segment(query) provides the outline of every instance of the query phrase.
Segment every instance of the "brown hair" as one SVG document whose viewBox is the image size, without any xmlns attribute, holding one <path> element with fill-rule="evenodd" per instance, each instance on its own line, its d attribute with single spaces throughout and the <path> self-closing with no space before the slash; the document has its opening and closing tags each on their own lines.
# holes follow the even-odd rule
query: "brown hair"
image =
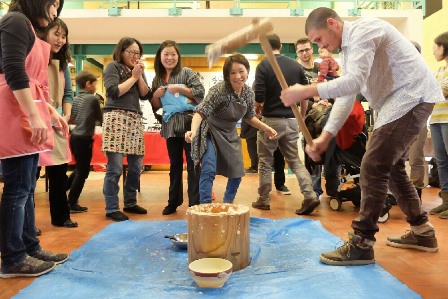
<svg viewBox="0 0 448 299">
<path fill-rule="evenodd" d="M 83 70 L 78 73 L 75 80 L 78 87 L 78 88 L 83 89 L 85 89 L 87 81 L 92 83 L 97 81 L 97 76 L 88 71 Z"/>
<path fill-rule="evenodd" d="M 323 29 L 327 28 L 327 21 L 330 17 L 331 18 L 335 19 L 342 23 L 342 20 L 338 14 L 332 9 L 324 7 L 319 7 L 321 8 L 314 9 L 309 15 L 306 21 L 305 28 L 305 32 L 307 36 L 310 30 L 316 30 Z"/>
<path fill-rule="evenodd" d="M 301 38 L 296 41 L 295 46 L 296 48 L 300 43 L 300 45 L 308 43 L 312 46 L 312 44 L 311 40 L 305 37 L 303 38 Z"/>
<path fill-rule="evenodd" d="M 142 45 L 137 39 L 129 37 L 124 37 L 119 41 L 114 50 L 113 55 L 113 60 L 119 63 L 123 63 L 122 53 L 129 47 L 136 42 L 139 48 L 140 54 L 141 55 L 143 55 L 143 49 Z"/>
</svg>

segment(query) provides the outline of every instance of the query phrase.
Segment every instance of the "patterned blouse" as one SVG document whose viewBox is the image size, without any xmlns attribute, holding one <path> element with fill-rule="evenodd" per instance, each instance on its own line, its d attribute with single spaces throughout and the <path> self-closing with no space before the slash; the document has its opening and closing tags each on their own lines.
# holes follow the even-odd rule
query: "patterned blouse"
<svg viewBox="0 0 448 299">
<path fill-rule="evenodd" d="M 230 84 L 229 84 L 224 81 L 221 81 L 212 87 L 211 87 L 205 99 L 195 108 L 195 112 L 201 113 L 203 117 L 200 127 L 193 141 L 192 150 L 191 154 L 195 165 L 198 165 L 206 149 L 206 139 L 209 129 L 207 118 L 216 115 L 218 115 L 226 110 L 231 101 L 235 101 L 243 105 L 247 106 L 247 111 L 243 118 L 250 119 L 256 115 L 254 108 L 255 95 L 251 88 L 246 85 L 244 86 L 240 96 L 234 91 Z"/>
<path fill-rule="evenodd" d="M 204 86 L 202 84 L 198 75 L 188 67 L 183 67 L 179 73 L 175 75 L 170 76 L 168 82 L 164 82 L 158 75 L 153 79 L 152 86 L 151 90 L 155 90 L 163 85 L 172 84 L 185 84 L 191 91 L 197 103 L 202 102 L 205 92 Z M 184 122 L 184 118 L 183 113 L 176 113 L 166 122 L 162 121 L 161 136 L 165 138 L 176 137 L 180 137 L 184 138 L 184 135 L 176 135 L 173 128 L 181 122 Z"/>
</svg>

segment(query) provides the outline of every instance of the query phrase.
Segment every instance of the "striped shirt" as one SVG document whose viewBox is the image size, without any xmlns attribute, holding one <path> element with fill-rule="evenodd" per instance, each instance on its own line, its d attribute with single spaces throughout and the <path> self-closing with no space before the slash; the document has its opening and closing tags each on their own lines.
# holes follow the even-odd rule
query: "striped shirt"
<svg viewBox="0 0 448 299">
<path fill-rule="evenodd" d="M 367 17 L 351 22 L 344 21 L 342 34 L 341 53 L 342 75 L 337 79 L 317 84 L 318 91 L 321 98 L 337 98 L 333 107 L 328 121 L 324 129 L 335 135 L 345 122 L 352 109 L 356 94 L 361 93 L 365 96 L 371 108 L 378 111 L 378 117 L 375 123 L 375 129 L 398 119 L 402 117 L 419 103 L 436 103 L 444 100 L 440 87 L 434 76 L 419 53 L 410 41 L 405 38 L 395 27 L 383 20 Z"/>
<path fill-rule="evenodd" d="M 430 120 L 430 124 L 439 123 L 448 123 L 448 64 L 439 68 L 435 76 L 441 87 L 445 100 L 444 102 L 438 103 L 434 106 L 434 109 Z"/>
<path fill-rule="evenodd" d="M 98 98 L 95 95 L 84 90 L 80 90 L 78 94 L 74 99 L 73 104 L 71 115 L 71 120 L 76 126 L 72 131 L 72 135 L 83 136 L 93 136 L 95 128 L 96 121 L 102 121 L 102 112 Z"/>
<path fill-rule="evenodd" d="M 152 86 L 153 91 L 162 86 L 169 84 L 183 84 L 190 89 L 197 103 L 200 103 L 203 99 L 205 94 L 205 90 L 200 80 L 199 76 L 188 67 L 183 67 L 179 73 L 175 75 L 171 75 L 168 82 L 164 82 L 158 75 L 153 79 Z M 177 136 L 174 132 L 174 127 L 179 125 L 180 122 L 184 122 L 184 117 L 182 113 L 176 113 L 169 118 L 168 122 L 163 121 L 162 123 L 160 135 L 165 138 L 176 137 L 185 137 L 183 136 Z"/>
</svg>

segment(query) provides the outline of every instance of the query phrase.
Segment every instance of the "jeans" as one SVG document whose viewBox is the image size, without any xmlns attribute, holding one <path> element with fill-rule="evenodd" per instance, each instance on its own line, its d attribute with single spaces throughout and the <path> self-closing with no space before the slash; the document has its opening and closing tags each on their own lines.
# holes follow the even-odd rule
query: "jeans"
<svg viewBox="0 0 448 299">
<path fill-rule="evenodd" d="M 352 227 L 355 234 L 375 242 L 375 233 L 379 231 L 377 223 L 387 197 L 388 187 L 397 200 L 398 205 L 406 216 L 407 222 L 412 226 L 418 226 L 428 222 L 427 213 L 422 209 L 420 200 L 416 190 L 405 171 L 405 164 L 410 146 L 425 125 L 428 118 L 432 111 L 434 104 L 428 103 L 420 103 L 402 117 L 392 122 L 375 129 L 370 138 L 369 145 L 361 163 L 360 183 L 361 187 L 361 204 L 358 218 L 352 221 Z"/>
<path fill-rule="evenodd" d="M 209 136 L 207 136 L 206 145 L 207 148 L 201 160 L 201 168 L 199 184 L 200 202 L 201 204 L 210 203 L 212 202 L 212 192 L 213 184 L 216 174 L 216 154 L 214 146 Z M 224 203 L 233 203 L 238 189 L 241 182 L 241 178 L 229 178 L 226 186 L 226 190 L 224 196 Z"/>
<path fill-rule="evenodd" d="M 105 197 L 106 207 L 106 214 L 119 211 L 119 200 L 118 196 L 119 190 L 119 180 L 122 174 L 123 168 L 123 162 L 124 154 L 112 152 L 105 152 L 108 159 L 106 174 L 104 180 L 103 193 Z M 127 154 L 128 170 L 123 192 L 124 200 L 124 207 L 127 208 L 137 205 L 136 197 L 139 184 L 143 157 L 142 155 L 135 155 Z"/>
<path fill-rule="evenodd" d="M 448 190 L 448 123 L 436 123 L 430 125 L 431 137 L 434 150 L 435 157 L 437 162 L 440 185 L 441 190 Z"/>
<path fill-rule="evenodd" d="M 174 209 L 183 204 L 183 153 L 185 150 L 185 154 L 187 163 L 187 170 L 188 176 L 187 180 L 188 184 L 188 190 L 189 206 L 191 206 L 199 204 L 199 179 L 194 170 L 194 163 L 191 157 L 191 144 L 187 143 L 183 137 L 172 137 L 167 139 L 167 147 L 170 160 L 170 174 L 169 172 L 170 180 L 168 206 Z"/>
<path fill-rule="evenodd" d="M 277 137 L 271 140 L 264 132 L 258 132 L 259 175 L 259 184 L 258 193 L 260 198 L 265 204 L 269 204 L 270 198 L 269 194 L 272 188 L 272 184 L 271 180 L 272 176 L 272 167 L 274 151 L 279 147 L 289 167 L 296 177 L 302 193 L 305 199 L 312 199 L 317 197 L 311 186 L 311 178 L 309 173 L 299 159 L 297 142 L 299 130 L 298 125 L 295 119 L 275 118 L 263 118 L 262 121 L 277 131 Z"/>
<path fill-rule="evenodd" d="M 70 141 L 70 145 L 71 149 L 76 161 L 75 169 L 71 174 L 68 180 L 68 184 L 70 188 L 68 199 L 70 205 L 74 205 L 78 203 L 79 198 L 90 172 L 90 165 L 92 157 L 93 149 L 93 140 L 91 136 L 80 136 L 72 135 Z"/>
<path fill-rule="evenodd" d="M 27 255 L 32 255 L 41 249 L 38 238 L 36 237 L 34 203 L 34 192 L 36 184 L 36 177 L 39 155 L 33 154 L 24 156 L 2 160 L 4 183 L 2 198 L 0 205 L 0 240 L 2 264 L 2 271 L 17 265 L 26 259 Z"/>
</svg>

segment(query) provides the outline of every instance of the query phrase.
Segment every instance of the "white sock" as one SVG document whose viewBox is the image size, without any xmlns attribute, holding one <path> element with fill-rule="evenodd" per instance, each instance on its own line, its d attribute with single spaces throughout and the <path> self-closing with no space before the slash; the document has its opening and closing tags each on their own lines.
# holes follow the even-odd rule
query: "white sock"
<svg viewBox="0 0 448 299">
<path fill-rule="evenodd" d="M 411 226 L 411 230 L 417 235 L 430 235 L 435 233 L 435 231 L 433 226 L 429 221 L 419 226 Z"/>
</svg>

